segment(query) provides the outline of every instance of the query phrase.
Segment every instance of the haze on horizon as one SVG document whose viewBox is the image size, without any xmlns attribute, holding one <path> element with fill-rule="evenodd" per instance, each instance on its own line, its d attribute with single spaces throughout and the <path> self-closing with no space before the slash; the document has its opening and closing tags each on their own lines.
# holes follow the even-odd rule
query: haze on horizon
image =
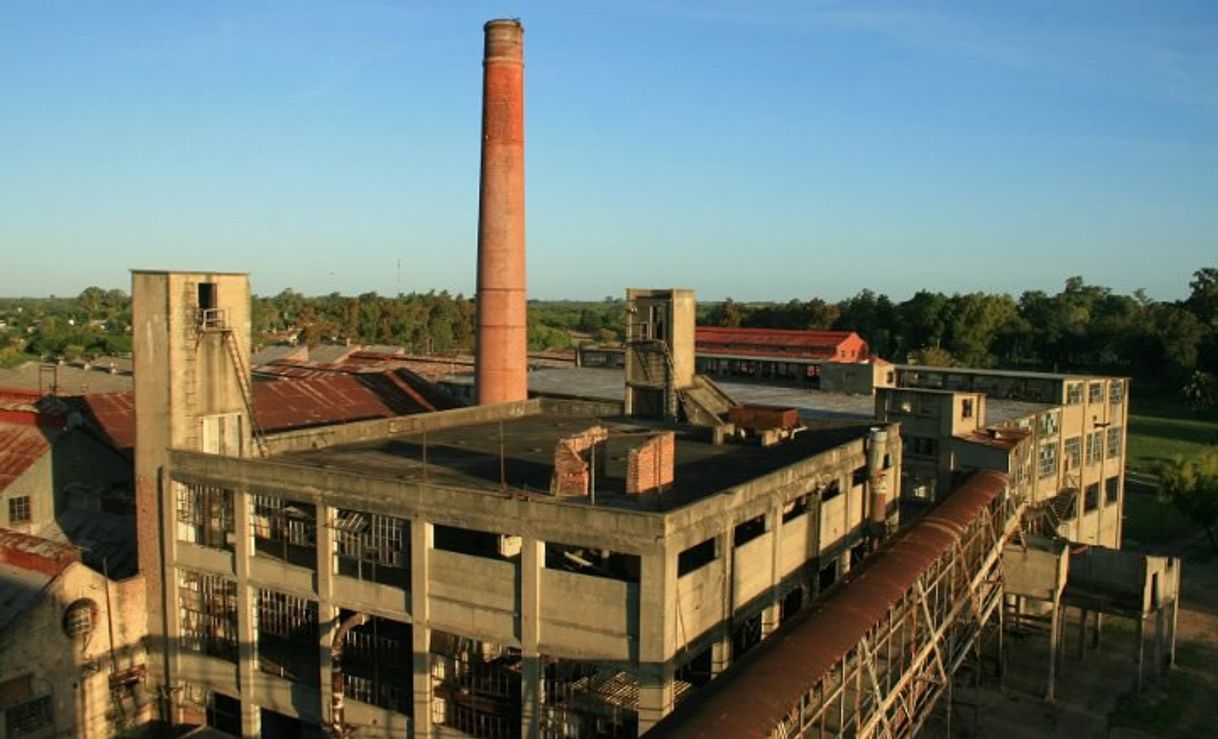
<svg viewBox="0 0 1218 739">
<path fill-rule="evenodd" d="M 901 301 L 916 291 L 1057 292 L 1070 274 L 1126 293 L 1143 286 L 1157 300 L 1184 297 L 1194 270 L 1215 264 L 1218 228 L 1218 6 L 1210 2 L 950 3 L 633 0 L 607 8 L 595 2 L 312 2 L 172 4 L 116 1 L 105 3 L 10 3 L 0 6 L 0 250 L 0 295 L 75 295 L 87 285 L 129 289 L 129 268 L 247 270 L 259 295 L 292 287 L 304 294 L 473 290 L 477 205 L 482 22 L 517 15 L 525 23 L 529 297 L 595 299 L 641 285 L 690 286 L 704 299 L 773 300 L 847 297 L 866 287 Z"/>
</svg>

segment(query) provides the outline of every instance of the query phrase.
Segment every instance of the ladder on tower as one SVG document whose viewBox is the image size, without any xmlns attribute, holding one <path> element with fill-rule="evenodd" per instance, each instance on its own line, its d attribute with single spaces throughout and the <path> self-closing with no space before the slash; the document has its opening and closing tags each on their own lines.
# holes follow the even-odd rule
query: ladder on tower
<svg viewBox="0 0 1218 739">
<path fill-rule="evenodd" d="M 230 327 L 223 331 L 223 341 L 231 358 L 250 426 L 251 434 L 258 456 L 265 457 L 269 456 L 269 452 L 262 429 L 257 420 L 253 403 L 251 377 L 249 369 L 246 365 L 238 344 L 235 330 Z"/>
</svg>

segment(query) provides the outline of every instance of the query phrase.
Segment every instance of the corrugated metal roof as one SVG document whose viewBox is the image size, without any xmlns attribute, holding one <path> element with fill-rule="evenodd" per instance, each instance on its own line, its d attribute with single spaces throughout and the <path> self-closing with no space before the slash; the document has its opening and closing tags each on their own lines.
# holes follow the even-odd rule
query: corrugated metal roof
<svg viewBox="0 0 1218 739">
<path fill-rule="evenodd" d="M 4 489 L 49 451 L 50 447 L 50 430 L 40 426 L 31 418 L 30 422 L 14 422 L 15 418 L 0 421 L 0 489 Z M 32 417 L 36 414 L 28 414 Z"/>
<path fill-rule="evenodd" d="M 694 694 L 647 734 L 651 737 L 683 737 L 703 739 L 765 737 L 819 680 L 856 646 L 861 638 L 886 618 L 889 608 L 909 591 L 923 571 L 956 543 L 958 532 L 1005 489 L 1007 477 L 995 472 L 984 471 L 972 474 L 955 492 L 912 527 L 896 536 L 887 548 L 857 569 L 843 589 L 794 619 L 728 669 L 724 674 Z"/>
<path fill-rule="evenodd" d="M 125 450 L 133 449 L 135 441 L 134 400 L 133 393 L 103 393 L 91 394 L 72 399 L 73 404 L 83 412 L 95 428 L 99 429 L 116 449 Z"/>
</svg>

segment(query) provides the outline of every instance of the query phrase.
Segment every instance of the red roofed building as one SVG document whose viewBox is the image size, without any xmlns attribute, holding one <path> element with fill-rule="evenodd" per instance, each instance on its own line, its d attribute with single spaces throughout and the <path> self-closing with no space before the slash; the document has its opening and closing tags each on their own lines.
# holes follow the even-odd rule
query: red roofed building
<svg viewBox="0 0 1218 739">
<path fill-rule="evenodd" d="M 867 344 L 856 332 L 830 331 L 716 327 L 698 326 L 696 330 L 696 351 L 700 354 L 726 354 L 771 357 L 797 357 L 836 362 L 860 362 L 869 360 L 869 349 Z"/>
</svg>

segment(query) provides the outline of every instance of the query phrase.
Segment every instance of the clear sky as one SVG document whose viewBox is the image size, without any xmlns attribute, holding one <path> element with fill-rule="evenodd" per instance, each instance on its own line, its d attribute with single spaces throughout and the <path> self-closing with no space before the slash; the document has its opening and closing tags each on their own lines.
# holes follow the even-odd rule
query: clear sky
<svg viewBox="0 0 1218 739">
<path fill-rule="evenodd" d="M 841 299 L 868 287 L 901 300 L 918 290 L 1056 291 L 1070 274 L 1123 291 L 1144 287 L 1157 299 L 1181 298 L 1194 269 L 1218 263 L 1218 1 L 772 2 L 757 0 L 500 1 L 164 2 L 5 0 L 0 3 L 0 295 L 73 295 L 89 284 L 129 289 L 128 268 L 248 270 L 260 295 L 291 287 L 308 294 L 474 289 L 483 21 L 520 16 L 525 26 L 529 291 L 534 298 L 598 298 L 635 286 L 690 286 L 706 299 Z"/>
</svg>

